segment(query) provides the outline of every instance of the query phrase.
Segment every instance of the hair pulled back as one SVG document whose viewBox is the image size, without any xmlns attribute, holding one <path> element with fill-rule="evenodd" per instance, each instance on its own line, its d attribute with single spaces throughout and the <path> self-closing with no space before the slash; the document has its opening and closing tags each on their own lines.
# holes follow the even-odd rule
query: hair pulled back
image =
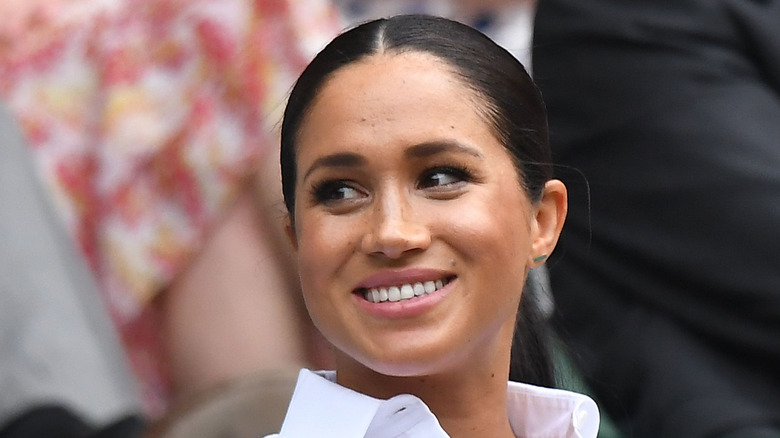
<svg viewBox="0 0 780 438">
<path fill-rule="evenodd" d="M 329 78 L 340 68 L 372 55 L 386 53 L 420 52 L 432 55 L 445 62 L 460 80 L 476 94 L 480 111 L 490 125 L 496 137 L 510 153 L 518 173 L 518 180 L 533 203 L 540 200 L 546 181 L 553 178 L 545 108 L 539 91 L 520 62 L 512 55 L 476 29 L 448 19 L 423 15 L 400 15 L 367 22 L 344 32 L 327 45 L 304 70 L 292 90 L 284 114 L 281 133 L 281 170 L 284 201 L 293 225 L 297 175 L 296 148 L 297 135 L 312 103 Z M 547 347 L 544 321 L 532 297 L 525 297 L 521 301 L 512 349 L 511 379 L 546 386 L 554 386 L 554 375 Z"/>
</svg>

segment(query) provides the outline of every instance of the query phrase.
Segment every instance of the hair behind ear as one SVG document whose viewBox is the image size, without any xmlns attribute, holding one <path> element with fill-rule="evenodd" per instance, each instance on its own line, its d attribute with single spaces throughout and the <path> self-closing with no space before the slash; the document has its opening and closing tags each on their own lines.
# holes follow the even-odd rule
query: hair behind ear
<svg viewBox="0 0 780 438">
<path fill-rule="evenodd" d="M 539 292 L 538 288 L 527 284 L 523 293 L 518 312 L 511 350 L 510 375 L 510 380 L 539 386 L 552 387 L 556 385 L 554 366 L 548 340 L 549 333 L 547 321 L 540 307 Z"/>
</svg>

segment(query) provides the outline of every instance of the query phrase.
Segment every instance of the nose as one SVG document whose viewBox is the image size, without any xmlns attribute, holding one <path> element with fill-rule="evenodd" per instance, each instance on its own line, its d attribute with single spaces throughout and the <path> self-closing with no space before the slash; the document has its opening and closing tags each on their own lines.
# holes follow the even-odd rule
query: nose
<svg viewBox="0 0 780 438">
<path fill-rule="evenodd" d="M 426 249 L 430 245 L 431 237 L 428 227 L 421 216 L 421 212 L 416 210 L 406 197 L 400 192 L 384 193 L 375 203 L 371 211 L 370 223 L 361 241 L 361 250 L 365 253 L 375 255 L 382 255 L 388 258 L 397 259 L 410 251 Z"/>
</svg>

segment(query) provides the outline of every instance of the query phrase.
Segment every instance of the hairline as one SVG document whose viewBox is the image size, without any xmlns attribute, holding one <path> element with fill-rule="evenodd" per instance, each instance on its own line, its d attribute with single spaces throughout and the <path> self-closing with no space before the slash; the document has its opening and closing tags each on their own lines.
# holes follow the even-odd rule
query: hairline
<svg viewBox="0 0 780 438">
<path fill-rule="evenodd" d="M 468 90 L 467 96 L 475 105 L 476 112 L 488 126 L 490 131 L 494 137 L 507 151 L 515 167 L 519 185 L 528 193 L 522 165 L 511 152 L 508 138 L 500 132 L 498 119 L 500 112 L 487 94 L 474 84 L 465 73 L 450 61 L 431 50 L 414 46 L 408 46 L 388 47 L 384 39 L 385 29 L 383 25 L 374 42 L 374 50 L 328 73 L 322 80 L 301 116 L 294 136 L 293 153 L 296 169 L 298 164 L 298 135 L 306 124 L 312 110 L 316 105 L 321 96 L 322 92 L 339 72 L 354 65 L 369 62 L 374 59 L 384 56 L 401 56 L 405 54 L 415 54 L 427 57 L 443 66 L 451 75 L 455 81 Z"/>
</svg>

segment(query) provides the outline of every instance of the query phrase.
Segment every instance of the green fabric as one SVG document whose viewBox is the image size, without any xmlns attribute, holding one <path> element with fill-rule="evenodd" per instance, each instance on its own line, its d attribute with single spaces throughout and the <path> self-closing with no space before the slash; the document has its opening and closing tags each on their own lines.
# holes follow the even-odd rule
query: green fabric
<svg viewBox="0 0 780 438">
<path fill-rule="evenodd" d="M 555 339 L 552 341 L 553 351 L 553 356 L 558 387 L 588 395 L 598 403 L 598 401 L 573 362 L 566 351 L 564 346 L 559 340 Z M 600 410 L 600 425 L 598 438 L 624 438 L 610 417 L 602 410 Z"/>
</svg>

